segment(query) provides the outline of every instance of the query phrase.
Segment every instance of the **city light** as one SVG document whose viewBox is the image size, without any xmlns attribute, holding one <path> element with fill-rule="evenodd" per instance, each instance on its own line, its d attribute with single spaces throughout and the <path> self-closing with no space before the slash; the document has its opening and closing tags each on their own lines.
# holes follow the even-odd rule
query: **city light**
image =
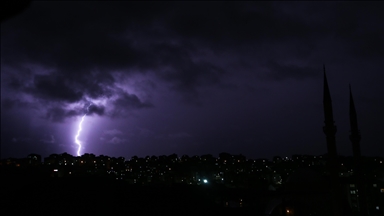
<svg viewBox="0 0 384 216">
<path fill-rule="evenodd" d="M 184 175 L 175 168 L 171 168 L 172 160 L 166 158 L 158 159 L 162 163 L 152 163 L 153 160 L 137 160 L 135 159 L 121 163 L 124 158 L 120 158 L 101 156 L 97 156 L 93 154 L 85 154 L 82 156 L 74 156 L 66 154 L 59 155 L 53 154 L 45 159 L 43 163 L 40 158 L 38 163 L 42 166 L 57 167 L 48 169 L 51 170 L 50 178 L 62 178 L 68 176 L 74 177 L 82 174 L 90 175 L 96 173 L 100 176 L 105 175 L 112 179 L 125 181 L 129 184 L 137 184 L 142 185 L 178 183 L 188 185 L 199 185 L 202 187 L 210 187 L 214 185 L 222 185 L 219 187 L 243 188 L 245 182 L 252 180 L 252 170 L 260 172 L 259 180 L 264 180 L 268 178 L 272 178 L 274 189 L 283 188 L 285 183 L 283 179 L 288 172 L 294 173 L 294 166 L 280 169 L 271 162 L 267 165 L 254 161 L 244 160 L 240 160 L 241 166 L 231 167 L 217 168 L 208 173 L 203 170 L 198 170 L 192 175 Z M 349 182 L 344 185 L 350 190 L 345 191 L 349 197 L 358 198 L 359 194 L 356 183 Z M 15 166 L 25 160 L 19 159 L 8 159 L 0 162 L 0 166 Z M 384 189 L 380 183 L 369 183 L 372 188 L 372 193 L 378 195 L 384 193 Z M 238 198 L 231 207 L 242 207 L 251 205 L 247 200 Z M 243 172 L 245 181 L 241 182 L 236 182 L 236 172 Z M 295 210 L 286 208 L 285 215 L 294 215 L 299 209 Z M 197 160 L 188 162 L 188 166 L 195 167 L 202 162 Z M 351 165 L 341 161 L 348 169 L 346 170 L 352 170 Z M 63 170 L 64 164 L 71 165 L 72 170 L 67 167 Z M 371 205 L 373 210 L 377 205 Z M 230 165 L 233 161 L 227 161 Z M 255 187 L 250 184 L 250 188 Z M 225 206 L 225 201 L 221 204 Z M 301 159 L 297 161 L 301 163 Z M 94 175 L 95 179 L 98 176 Z M 25 166 L 32 166 L 28 164 Z M 224 175 L 226 178 L 224 182 Z M 28 163 L 28 161 L 23 162 Z"/>
</svg>

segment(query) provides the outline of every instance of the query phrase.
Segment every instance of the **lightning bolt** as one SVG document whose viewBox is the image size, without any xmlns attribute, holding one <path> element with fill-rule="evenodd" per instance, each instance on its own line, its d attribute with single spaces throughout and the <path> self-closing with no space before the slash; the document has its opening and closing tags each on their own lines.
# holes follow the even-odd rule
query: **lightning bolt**
<svg viewBox="0 0 384 216">
<path fill-rule="evenodd" d="M 87 112 L 83 115 L 79 124 L 77 133 L 75 137 L 75 143 L 78 145 L 77 156 L 80 156 L 80 151 L 82 146 L 80 140 L 78 140 L 78 138 L 80 134 L 80 133 L 82 130 L 82 124 L 85 118 L 85 117 L 89 111 L 89 107 L 93 104 L 90 104 L 87 108 Z"/>
</svg>

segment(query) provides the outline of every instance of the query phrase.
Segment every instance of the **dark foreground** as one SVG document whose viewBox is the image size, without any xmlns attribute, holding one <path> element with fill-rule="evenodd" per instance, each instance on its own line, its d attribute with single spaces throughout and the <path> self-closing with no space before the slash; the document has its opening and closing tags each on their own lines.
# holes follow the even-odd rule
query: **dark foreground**
<svg viewBox="0 0 384 216">
<path fill-rule="evenodd" d="M 2 182 L 2 191 L 1 206 L 2 212 L 8 212 L 7 215 L 218 215 L 222 214 L 229 215 L 262 215 L 262 209 L 255 207 L 229 208 L 224 206 L 223 197 L 229 197 L 224 189 L 219 189 L 213 186 L 188 186 L 184 185 L 164 186 L 139 186 L 129 185 L 124 182 L 89 179 L 63 179 L 27 180 L 10 179 Z"/>
</svg>

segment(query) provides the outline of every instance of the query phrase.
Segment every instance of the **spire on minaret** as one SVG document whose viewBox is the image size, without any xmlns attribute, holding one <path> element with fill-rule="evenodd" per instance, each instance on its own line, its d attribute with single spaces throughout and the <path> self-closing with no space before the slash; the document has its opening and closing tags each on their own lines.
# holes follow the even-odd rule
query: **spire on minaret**
<svg viewBox="0 0 384 216">
<path fill-rule="evenodd" d="M 350 120 L 351 134 L 350 138 L 352 142 L 355 142 L 356 140 L 357 144 L 360 140 L 361 139 L 358 128 L 356 111 L 354 103 L 351 89 L 351 85 L 349 85 L 350 95 L 350 101 L 349 112 Z M 360 155 L 360 150 L 358 150 L 358 151 Z M 359 147 L 360 146 L 356 146 L 358 149 Z M 354 148 L 354 152 L 355 154 L 355 150 Z M 354 147 L 355 149 L 355 145 Z"/>
<path fill-rule="evenodd" d="M 325 71 L 325 65 L 323 65 L 324 73 L 324 85 L 323 104 L 324 108 L 325 122 L 324 120 L 325 125 L 323 128 L 324 133 L 325 133 L 327 138 L 327 142 L 328 154 L 332 157 L 337 157 L 337 153 L 335 141 L 335 134 L 337 130 L 336 126 L 334 124 L 332 102 L 330 94 L 329 88 Z"/>
<path fill-rule="evenodd" d="M 349 137 L 352 143 L 353 157 L 354 155 L 355 165 L 355 169 L 356 171 L 354 175 L 355 175 L 359 195 L 358 199 L 359 203 L 359 209 L 360 215 L 361 215 L 365 216 L 370 214 L 369 213 L 366 200 L 367 200 L 366 196 L 365 183 L 363 172 L 362 161 L 360 147 L 360 142 L 361 138 L 360 133 L 358 128 L 356 111 L 354 103 L 351 89 L 351 85 L 349 85 L 350 95 L 350 99 L 349 110 L 351 133 Z"/>
<path fill-rule="evenodd" d="M 333 117 L 332 102 L 331 98 L 328 84 L 325 69 L 325 65 L 323 65 L 324 75 L 324 85 L 323 102 L 325 118 L 325 124 L 331 126 L 329 125 L 333 125 L 334 122 Z"/>
</svg>

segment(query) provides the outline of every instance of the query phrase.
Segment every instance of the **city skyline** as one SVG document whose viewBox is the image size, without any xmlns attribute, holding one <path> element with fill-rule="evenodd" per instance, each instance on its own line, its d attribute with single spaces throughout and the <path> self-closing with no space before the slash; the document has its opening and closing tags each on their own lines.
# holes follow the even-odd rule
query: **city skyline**
<svg viewBox="0 0 384 216">
<path fill-rule="evenodd" d="M 364 166 L 365 186 L 366 193 L 363 193 L 356 180 L 357 168 L 355 162 L 356 157 L 339 157 L 333 167 L 337 167 L 338 187 L 334 188 L 329 187 L 330 179 L 332 172 L 329 168 L 329 157 L 305 155 L 294 155 L 290 157 L 275 157 L 271 160 L 265 159 L 248 159 L 242 155 L 233 155 L 226 153 L 221 153 L 218 158 L 211 155 L 189 156 L 168 155 L 156 156 L 124 158 L 119 158 L 102 155 L 85 154 L 80 157 L 64 153 L 51 155 L 42 159 L 40 155 L 30 154 L 26 158 L 16 159 L 11 158 L 0 160 L 0 166 L 3 170 L 4 178 L 19 185 L 20 178 L 29 183 L 34 182 L 37 186 L 43 182 L 64 184 L 63 186 L 57 185 L 54 194 L 60 194 L 60 197 L 80 184 L 87 182 L 78 189 L 84 194 L 84 190 L 89 184 L 95 192 L 95 187 L 89 182 L 94 182 L 103 186 L 96 189 L 96 194 L 100 194 L 102 190 L 112 185 L 117 185 L 118 192 L 109 190 L 115 198 L 123 189 L 131 197 L 133 191 L 145 192 L 147 188 L 155 194 L 144 196 L 155 197 L 155 203 L 161 203 L 172 190 L 191 189 L 182 193 L 184 198 L 195 194 L 191 191 L 201 190 L 205 191 L 203 198 L 209 194 L 210 199 L 203 201 L 218 210 L 223 207 L 237 209 L 235 215 L 243 215 L 242 208 L 253 215 L 285 215 L 280 211 L 292 212 L 286 215 L 307 215 L 314 213 L 321 215 L 351 215 L 382 215 L 384 190 L 383 177 L 384 157 L 366 157 L 360 161 L 359 166 Z M 341 194 L 337 207 L 341 207 L 341 212 L 337 212 L 332 209 L 330 200 L 335 196 L 334 190 L 340 190 Z M 364 194 L 368 194 L 365 214 L 361 198 Z M 170 213 L 176 211 L 175 204 L 166 212 Z M 138 202 L 143 205 L 150 203 L 146 199 Z M 187 204 L 192 202 L 186 200 L 179 203 Z M 140 207 L 140 212 L 145 211 L 145 207 Z M 69 189 L 61 190 L 65 184 Z M 305 197 L 305 201 L 298 199 Z M 196 197 L 201 200 L 201 195 Z"/>
<path fill-rule="evenodd" d="M 105 3 L 32 2 L 23 12 L 2 22 L 1 45 L 1 92 L 1 158 L 24 157 L 31 152 L 43 155 L 66 152 L 76 156 L 77 148 L 75 138 L 81 118 L 86 114 L 79 140 L 84 144 L 81 153 L 130 157 L 134 155 L 141 157 L 156 155 L 199 155 L 208 154 L 217 155 L 222 152 L 244 155 L 248 158 L 268 158 L 298 154 L 319 155 L 327 153 L 327 146 L 323 131 L 324 119 L 322 100 L 323 95 L 323 64 L 325 64 L 333 109 L 333 118 L 337 127 L 336 146 L 338 155 L 352 156 L 349 115 L 349 85 L 351 85 L 361 136 L 360 148 L 362 156 L 384 156 L 384 148 L 383 51 L 383 14 L 379 11 L 383 4 L 379 2 L 357 3 L 275 3 L 213 3 Z"/>
</svg>

